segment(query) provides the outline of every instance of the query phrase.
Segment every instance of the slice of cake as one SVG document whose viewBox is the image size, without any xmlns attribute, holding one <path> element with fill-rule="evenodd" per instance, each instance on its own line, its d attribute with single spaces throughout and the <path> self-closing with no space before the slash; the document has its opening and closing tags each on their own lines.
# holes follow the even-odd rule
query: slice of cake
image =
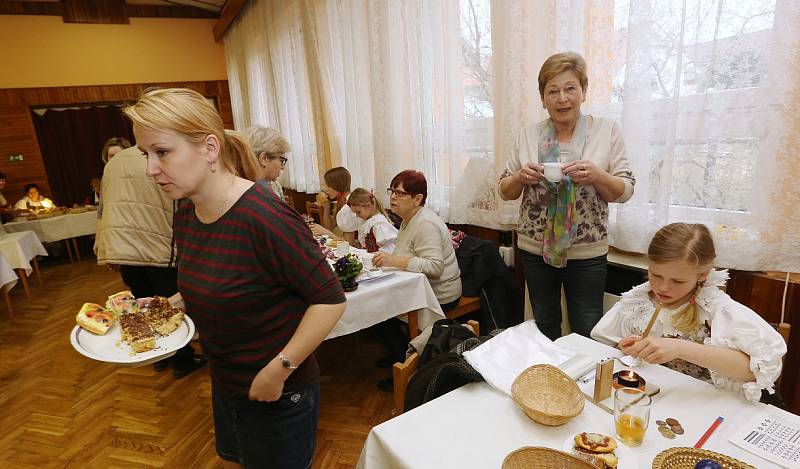
<svg viewBox="0 0 800 469">
<path fill-rule="evenodd" d="M 155 331 L 161 335 L 167 335 L 177 329 L 183 320 L 184 312 L 181 308 L 174 307 L 165 297 L 155 296 L 148 305 L 144 312 L 145 317 Z"/>
<path fill-rule="evenodd" d="M 138 313 L 127 313 L 120 316 L 119 320 L 122 340 L 129 344 L 132 349 L 135 353 L 139 353 L 151 350 L 155 348 L 155 335 L 153 329 L 144 317 L 144 316 Z"/>
<path fill-rule="evenodd" d="M 79 326 L 88 331 L 98 335 L 103 335 L 114 325 L 115 319 L 113 314 L 98 304 L 90 303 L 85 303 L 76 315 L 76 321 Z"/>
<path fill-rule="evenodd" d="M 106 308 L 111 311 L 114 315 L 118 317 L 123 314 L 130 313 L 139 313 L 139 307 L 137 301 L 130 291 L 123 291 L 107 297 Z"/>
</svg>

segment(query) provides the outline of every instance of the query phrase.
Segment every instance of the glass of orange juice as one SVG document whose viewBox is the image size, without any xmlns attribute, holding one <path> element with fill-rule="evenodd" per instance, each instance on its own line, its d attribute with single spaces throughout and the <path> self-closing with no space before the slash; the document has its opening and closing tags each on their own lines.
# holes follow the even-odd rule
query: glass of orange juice
<svg viewBox="0 0 800 469">
<path fill-rule="evenodd" d="M 634 388 L 629 388 L 623 387 L 616 390 L 614 394 L 614 414 L 616 433 L 619 439 L 628 446 L 637 446 L 641 444 L 649 422 L 650 410 L 652 400 L 651 397 L 641 390 Z"/>
</svg>

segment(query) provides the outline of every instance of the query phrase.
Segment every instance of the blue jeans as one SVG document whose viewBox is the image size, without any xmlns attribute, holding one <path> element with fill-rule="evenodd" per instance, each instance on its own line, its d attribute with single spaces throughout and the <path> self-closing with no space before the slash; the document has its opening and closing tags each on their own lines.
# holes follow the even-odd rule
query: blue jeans
<svg viewBox="0 0 800 469">
<path fill-rule="evenodd" d="M 316 381 L 302 389 L 284 392 L 278 401 L 270 402 L 251 401 L 245 396 L 227 396 L 219 393 L 212 384 L 212 398 L 216 440 L 216 450 L 220 457 L 226 460 L 239 463 L 249 469 L 273 468 L 300 469 L 310 468 L 315 450 L 317 424 L 319 413 L 320 382 Z"/>
<path fill-rule="evenodd" d="M 567 304 L 569 323 L 572 332 L 588 337 L 592 329 L 602 317 L 603 300 L 607 270 L 607 255 L 587 259 L 569 260 L 565 268 L 557 268 L 545 263 L 542 256 L 535 255 L 522 251 L 522 260 L 529 296 L 537 326 L 549 339 L 554 340 L 561 336 L 562 313 L 561 308 L 561 290 L 563 285 Z"/>
</svg>

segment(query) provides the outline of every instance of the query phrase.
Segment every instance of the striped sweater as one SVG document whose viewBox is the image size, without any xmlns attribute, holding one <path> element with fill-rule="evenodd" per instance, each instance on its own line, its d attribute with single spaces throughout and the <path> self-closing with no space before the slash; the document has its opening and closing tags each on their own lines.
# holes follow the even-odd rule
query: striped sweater
<svg viewBox="0 0 800 469">
<path fill-rule="evenodd" d="M 307 308 L 313 304 L 337 304 L 346 301 L 341 286 L 299 214 L 269 190 L 255 183 L 222 217 L 213 223 L 205 224 L 197 219 L 193 202 L 185 201 L 176 213 L 174 230 L 179 253 L 178 270 L 178 287 L 186 303 L 187 313 L 195 321 L 204 353 L 209 361 L 213 381 L 225 394 L 245 396 L 255 375 L 280 352 L 295 332 Z M 299 387 L 318 379 L 318 367 L 313 354 L 287 379 L 286 388 Z"/>
</svg>

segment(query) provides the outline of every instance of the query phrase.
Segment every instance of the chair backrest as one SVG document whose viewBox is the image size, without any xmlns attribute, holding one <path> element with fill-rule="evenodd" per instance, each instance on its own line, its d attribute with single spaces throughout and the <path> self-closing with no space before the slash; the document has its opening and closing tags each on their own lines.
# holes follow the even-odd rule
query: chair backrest
<svg viewBox="0 0 800 469">
<path fill-rule="evenodd" d="M 314 202 L 310 201 L 306 201 L 306 214 L 314 218 L 317 223 L 320 223 L 321 219 L 321 213 L 320 206 Z"/>
<path fill-rule="evenodd" d="M 419 354 L 415 352 L 402 363 L 395 363 L 392 370 L 393 378 L 394 394 L 395 406 L 392 412 L 393 415 L 398 415 L 404 412 L 406 392 L 411 377 L 416 371 L 418 367 L 420 358 Z M 474 320 L 468 320 L 466 326 L 473 331 L 476 337 L 480 337 L 480 326 L 478 322 Z"/>
</svg>

